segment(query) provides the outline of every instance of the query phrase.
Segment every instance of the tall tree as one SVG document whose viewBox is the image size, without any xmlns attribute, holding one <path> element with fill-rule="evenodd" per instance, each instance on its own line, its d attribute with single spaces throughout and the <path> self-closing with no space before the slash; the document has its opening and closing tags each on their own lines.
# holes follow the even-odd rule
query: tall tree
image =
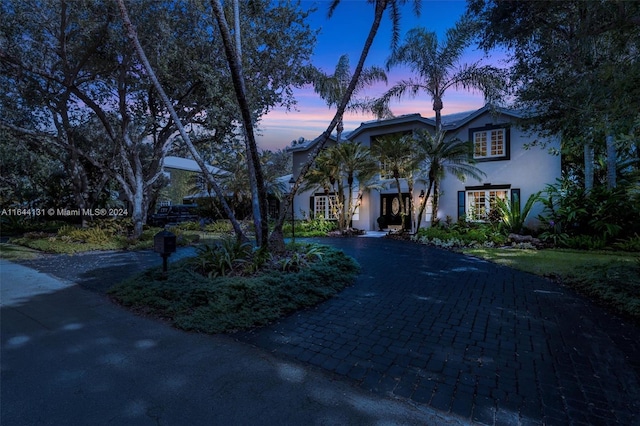
<svg viewBox="0 0 640 426">
<path fill-rule="evenodd" d="M 315 90 L 325 101 L 330 108 L 339 105 L 347 89 L 352 77 L 348 55 L 342 55 L 339 59 L 333 74 L 329 75 L 322 73 L 314 68 L 310 74 L 310 78 Z M 383 69 L 378 67 L 373 66 L 362 70 L 360 78 L 352 94 L 356 95 L 364 88 L 377 82 L 387 82 L 387 76 Z M 365 102 L 352 99 L 347 106 L 346 110 L 366 111 L 368 104 Z M 340 116 L 336 128 L 336 134 L 337 143 L 341 143 L 341 136 L 344 129 L 342 116 Z"/>
<path fill-rule="evenodd" d="M 211 0 L 212 8 L 221 36 L 225 53 L 230 70 L 233 84 L 242 119 L 246 149 L 247 162 L 252 198 L 253 217 L 256 233 L 256 239 L 259 247 L 268 248 L 268 218 L 267 195 L 256 142 L 254 128 L 254 119 L 248 97 L 244 75 L 240 46 L 240 37 L 238 33 L 234 42 L 225 15 L 221 0 Z M 236 21 L 240 17 L 236 15 Z"/>
<path fill-rule="evenodd" d="M 401 180 L 405 180 L 408 186 L 408 190 L 411 197 L 411 205 L 414 182 L 414 175 L 418 168 L 419 164 L 420 158 L 416 157 L 413 144 L 409 135 L 405 135 L 398 133 L 376 137 L 371 146 L 372 155 L 379 161 L 381 168 L 387 175 L 382 177 L 388 179 L 393 179 L 397 190 L 399 200 L 403 200 L 402 193 Z M 403 222 L 410 216 L 412 207 L 408 211 L 404 202 L 400 202 L 400 212 Z"/>
<path fill-rule="evenodd" d="M 392 47 L 396 47 L 399 36 L 400 8 L 407 0 L 367 0 L 367 2 L 374 5 L 374 14 L 372 23 L 350 82 L 346 90 L 333 118 L 321 136 L 319 142 L 310 154 L 306 163 L 301 167 L 296 181 L 287 199 L 286 208 L 282 209 L 270 238 L 276 250 L 284 250 L 284 239 L 282 229 L 283 224 L 296 192 L 316 158 L 325 146 L 340 119 L 343 115 L 360 78 L 368 54 L 379 29 L 385 10 L 390 12 L 392 23 Z M 341 0 L 332 0 L 329 9 L 329 18 L 334 13 Z M 419 15 L 420 4 L 418 0 L 413 1 L 415 13 Z"/>
<path fill-rule="evenodd" d="M 470 64 L 460 64 L 459 62 L 465 50 L 472 42 L 476 28 L 475 23 L 464 16 L 454 27 L 447 30 L 444 42 L 439 41 L 436 33 L 422 28 L 415 28 L 409 31 L 403 44 L 393 52 L 387 61 L 387 68 L 402 64 L 408 66 L 417 77 L 399 81 L 378 100 L 378 111 L 387 110 L 391 99 L 400 99 L 407 95 L 415 97 L 421 92 L 425 92 L 430 96 L 433 103 L 437 132 L 442 130 L 441 112 L 443 108 L 443 96 L 450 87 L 468 90 L 480 89 L 489 103 L 496 101 L 501 97 L 505 84 L 505 74 L 503 70 L 491 65 L 482 65 L 480 61 Z"/>
<path fill-rule="evenodd" d="M 420 228 L 421 220 L 429 197 L 433 196 L 432 203 L 432 224 L 436 223 L 437 217 L 440 182 L 448 172 L 462 181 L 467 177 L 472 177 L 479 180 L 485 175 L 482 171 L 473 165 L 473 148 L 470 142 L 461 140 L 457 138 L 446 140 L 444 131 L 437 131 L 433 134 L 426 130 L 419 130 L 414 133 L 413 138 L 418 155 L 422 160 L 422 168 L 427 171 L 427 183 L 425 196 L 421 198 L 416 227 L 416 233 Z"/>
<path fill-rule="evenodd" d="M 3 114 L 1 122 L 4 127 L 41 137 L 46 143 L 68 143 L 69 138 L 61 138 L 53 134 L 55 120 L 75 128 L 88 122 L 100 124 L 90 139 L 92 152 L 73 147 L 74 152 L 117 179 L 130 202 L 137 231 L 141 230 L 159 178 L 162 159 L 172 146 L 177 127 L 175 116 L 171 116 L 167 105 L 171 104 L 181 122 L 210 128 L 216 141 L 224 140 L 234 129 L 232 123 L 240 118 L 238 108 L 227 95 L 232 85 L 218 39 L 205 5 L 197 2 L 163 2 L 136 0 L 130 3 L 138 22 L 140 46 L 150 53 L 148 60 L 171 102 L 160 101 L 148 73 L 123 33 L 117 11 L 112 2 L 48 0 L 43 2 L 15 1 L 3 3 L 2 35 L 7 41 L 7 48 L 0 51 L 0 62 L 3 68 L 2 89 L 14 96 L 12 102 L 2 100 L 2 111 L 22 111 L 27 113 Z M 294 65 L 308 58 L 314 35 L 304 23 L 304 15 L 287 6 L 275 7 L 264 6 L 265 2 L 252 2 L 253 12 L 244 14 L 242 18 L 249 22 L 246 44 L 261 47 L 250 49 L 246 59 L 251 65 L 251 94 L 254 116 L 258 117 L 276 104 L 291 104 L 288 86 L 304 81 Z M 54 101 L 59 105 L 68 105 L 69 119 L 57 118 L 49 107 Z M 39 117 L 40 122 L 23 120 L 24 116 Z"/>
<path fill-rule="evenodd" d="M 590 183 L 593 172 L 593 150 L 607 153 L 610 188 L 615 186 L 615 171 L 617 160 L 617 149 L 625 143 L 616 136 L 629 130 L 640 106 L 640 70 L 637 51 L 640 46 L 640 4 L 636 2 L 608 1 L 570 1 L 504 2 L 492 0 L 473 0 L 469 2 L 469 10 L 481 23 L 481 45 L 487 49 L 497 46 L 507 47 L 511 53 L 513 65 L 511 76 L 518 105 L 528 112 L 528 124 L 550 134 L 561 135 L 565 148 L 584 155 L 585 186 Z"/>
</svg>

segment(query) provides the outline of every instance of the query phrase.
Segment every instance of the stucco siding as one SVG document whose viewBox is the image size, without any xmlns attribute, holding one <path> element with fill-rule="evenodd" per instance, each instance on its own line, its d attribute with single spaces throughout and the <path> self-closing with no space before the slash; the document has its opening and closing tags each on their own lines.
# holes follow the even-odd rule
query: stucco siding
<svg viewBox="0 0 640 426">
<path fill-rule="evenodd" d="M 473 141 L 473 131 L 486 132 L 488 136 L 491 130 L 504 128 L 509 130 L 500 133 L 505 135 L 505 153 L 483 158 L 474 165 L 486 175 L 479 179 L 468 178 L 463 182 L 448 173 L 441 182 L 438 218 L 444 221 L 448 216 L 454 221 L 458 221 L 459 211 L 459 192 L 491 190 L 489 188 L 498 188 L 502 191 L 518 190 L 520 195 L 520 203 L 523 207 L 530 195 L 542 190 L 561 176 L 561 157 L 549 153 L 550 147 L 559 150 L 559 141 L 555 139 L 542 140 L 538 134 L 524 131 L 517 125 L 518 114 L 509 112 L 493 114 L 486 107 L 465 117 L 458 115 L 445 126 L 447 139 L 458 138 L 465 141 L 469 140 Z M 374 136 L 422 129 L 434 130 L 433 120 L 423 118 L 416 114 L 381 121 L 364 123 L 350 135 L 350 139 L 370 148 Z M 398 190 L 394 180 L 384 180 L 382 189 L 370 191 L 364 194 L 357 217 L 353 221 L 353 226 L 360 229 L 373 230 L 378 228 L 377 219 L 381 213 L 381 198 L 388 194 L 397 194 Z M 316 191 L 308 191 L 296 195 L 295 212 L 297 218 L 308 217 L 313 214 L 313 208 L 310 204 L 310 199 Z M 305 150 L 299 147 L 292 151 L 293 156 L 294 176 L 298 176 L 301 167 L 308 158 L 311 146 Z M 416 182 L 414 186 L 413 201 L 416 208 L 420 201 L 418 195 L 425 187 L 424 183 Z M 536 226 L 536 218 L 543 208 L 539 202 L 531 214 L 528 226 Z M 430 208 L 428 207 L 423 218 L 422 226 L 427 226 L 430 222 Z M 400 189 L 403 194 L 409 193 L 406 180 L 401 180 Z M 327 146 L 335 144 L 333 140 Z M 545 144 L 544 148 L 540 147 L 541 143 Z"/>
</svg>

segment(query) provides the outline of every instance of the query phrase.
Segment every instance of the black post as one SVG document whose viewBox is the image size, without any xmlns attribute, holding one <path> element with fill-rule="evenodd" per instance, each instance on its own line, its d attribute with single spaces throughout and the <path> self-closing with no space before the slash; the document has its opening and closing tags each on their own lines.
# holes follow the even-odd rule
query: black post
<svg viewBox="0 0 640 426">
<path fill-rule="evenodd" d="M 294 198 L 292 198 L 292 243 L 295 243 L 295 217 L 294 202 Z"/>
<path fill-rule="evenodd" d="M 167 276 L 168 267 L 167 265 L 169 254 L 164 254 L 162 255 L 163 263 L 163 275 Z"/>
<path fill-rule="evenodd" d="M 292 234 L 292 244 L 295 244 L 295 210 L 294 206 L 295 202 L 295 195 L 293 192 L 294 187 L 296 182 L 292 174 L 292 176 L 289 182 L 291 191 L 292 192 L 291 203 L 291 208 L 292 212 L 291 214 Z"/>
</svg>

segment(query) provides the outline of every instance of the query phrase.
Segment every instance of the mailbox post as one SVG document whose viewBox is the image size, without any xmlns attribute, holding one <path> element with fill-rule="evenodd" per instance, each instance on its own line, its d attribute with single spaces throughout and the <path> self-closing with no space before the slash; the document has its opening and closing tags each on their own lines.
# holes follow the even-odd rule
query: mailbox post
<svg viewBox="0 0 640 426">
<path fill-rule="evenodd" d="M 176 235 L 166 230 L 162 231 L 157 233 L 154 237 L 154 251 L 158 253 L 162 256 L 163 262 L 163 275 L 166 276 L 167 272 L 167 260 L 171 253 L 174 253 L 176 250 Z"/>
</svg>

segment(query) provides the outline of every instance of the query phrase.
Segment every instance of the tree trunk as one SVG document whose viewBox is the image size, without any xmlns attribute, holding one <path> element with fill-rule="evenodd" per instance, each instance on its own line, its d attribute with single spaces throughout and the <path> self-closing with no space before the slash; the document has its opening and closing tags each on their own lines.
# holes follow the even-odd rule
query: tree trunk
<svg viewBox="0 0 640 426">
<path fill-rule="evenodd" d="M 437 223 L 437 219 L 439 191 L 439 183 L 436 179 L 436 181 L 434 181 L 432 209 L 432 215 L 431 224 L 432 226 L 436 224 Z"/>
<path fill-rule="evenodd" d="M 438 133 L 442 131 L 442 125 L 441 112 L 443 108 L 443 103 L 441 98 L 439 97 L 434 97 L 433 104 L 433 109 L 435 113 L 435 122 L 436 132 Z"/>
<path fill-rule="evenodd" d="M 337 124 L 336 130 L 337 134 L 336 136 L 337 142 L 337 144 L 340 144 L 341 140 L 341 138 L 344 128 L 343 124 L 343 120 L 341 117 Z"/>
<path fill-rule="evenodd" d="M 245 147 L 247 155 L 249 175 L 252 197 L 252 204 L 253 216 L 256 234 L 256 241 L 258 246 L 268 248 L 267 196 L 253 126 L 253 118 L 246 94 L 246 90 L 241 59 L 235 48 L 228 26 L 220 0 L 211 0 L 212 8 L 219 27 L 232 77 L 234 88 L 241 112 L 245 136 Z"/>
<path fill-rule="evenodd" d="M 248 241 L 238 222 L 224 197 L 224 194 L 202 159 L 181 122 L 172 104 L 158 80 L 138 39 L 135 29 L 130 21 L 126 7 L 123 0 L 117 0 L 129 38 L 130 38 L 140 58 L 163 102 L 167 108 L 178 129 L 181 136 L 199 167 L 217 195 L 222 205 L 224 210 L 231 222 L 238 240 L 244 241 Z"/>
<path fill-rule="evenodd" d="M 423 215 L 425 209 L 429 198 L 431 195 L 432 186 L 434 185 L 430 181 L 425 195 L 422 199 L 420 205 L 418 216 L 416 229 L 416 233 L 418 232 L 420 228 Z"/>
<path fill-rule="evenodd" d="M 586 143 L 584 146 L 584 185 L 585 193 L 589 193 L 593 189 L 594 179 L 594 146 L 590 143 Z"/>
<path fill-rule="evenodd" d="M 348 86 L 332 120 L 327 129 L 322 135 L 316 148 L 310 153 L 307 161 L 302 167 L 294 185 L 294 189 L 287 198 L 286 203 L 286 208 L 282 210 L 276 222 L 274 230 L 270 237 L 271 244 L 284 249 L 284 243 L 282 231 L 282 227 L 289 207 L 292 204 L 293 196 L 301 184 L 304 177 L 319 154 L 326 144 L 333 130 L 342 116 L 350 99 L 359 79 L 369 52 L 380 26 L 383 15 L 388 5 L 388 0 L 379 0 L 375 2 L 375 9 L 374 18 L 367 38 L 364 45 L 356 68 Z"/>
<path fill-rule="evenodd" d="M 606 137 L 606 151 L 607 157 L 606 161 L 607 167 L 607 188 L 612 189 L 617 186 L 616 177 L 617 169 L 617 153 L 615 141 L 615 137 L 611 131 L 609 131 Z"/>
</svg>

